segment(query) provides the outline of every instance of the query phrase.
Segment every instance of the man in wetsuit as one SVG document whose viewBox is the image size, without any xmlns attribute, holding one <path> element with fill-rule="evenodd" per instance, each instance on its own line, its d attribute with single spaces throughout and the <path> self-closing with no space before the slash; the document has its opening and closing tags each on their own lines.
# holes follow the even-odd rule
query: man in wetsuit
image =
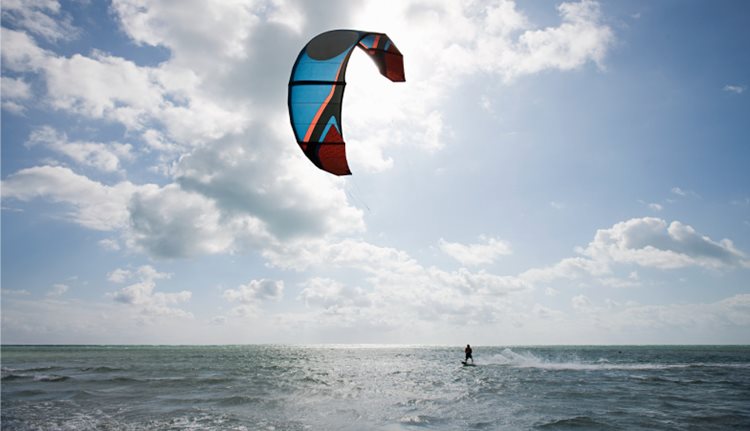
<svg viewBox="0 0 750 431">
<path fill-rule="evenodd" d="M 469 362 L 468 361 L 470 358 L 473 364 L 474 362 L 472 355 L 472 349 L 468 343 L 465 349 L 465 362 Z"/>
</svg>

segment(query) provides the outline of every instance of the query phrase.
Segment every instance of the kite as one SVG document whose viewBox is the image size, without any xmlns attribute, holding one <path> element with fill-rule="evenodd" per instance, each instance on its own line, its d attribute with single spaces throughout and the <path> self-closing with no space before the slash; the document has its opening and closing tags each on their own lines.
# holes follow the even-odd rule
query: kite
<svg viewBox="0 0 750 431">
<path fill-rule="evenodd" d="M 291 124 L 298 143 L 304 153 L 318 168 L 336 175 L 351 175 L 346 157 L 341 118 L 342 101 L 345 85 L 345 74 L 349 58 L 356 46 L 362 49 L 374 60 L 382 75 L 394 82 L 405 82 L 402 54 L 386 34 L 351 30 L 333 30 L 318 35 L 308 42 L 298 56 L 292 69 L 288 90 L 288 105 Z"/>
</svg>

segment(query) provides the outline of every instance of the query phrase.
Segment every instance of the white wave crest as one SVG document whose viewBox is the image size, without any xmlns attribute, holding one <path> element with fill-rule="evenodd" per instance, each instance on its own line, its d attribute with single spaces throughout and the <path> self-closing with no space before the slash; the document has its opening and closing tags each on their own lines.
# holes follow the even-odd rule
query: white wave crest
<svg viewBox="0 0 750 431">
<path fill-rule="evenodd" d="M 659 363 L 633 363 L 611 362 L 611 360 L 606 358 L 600 358 L 594 362 L 590 362 L 574 360 L 563 360 L 559 361 L 541 358 L 528 351 L 515 352 L 509 348 L 505 348 L 502 352 L 483 359 L 483 363 L 491 365 L 502 365 L 520 368 L 535 368 L 551 370 L 653 370 L 683 368 L 694 367 L 703 365 L 708 366 L 708 364 L 684 363 L 675 363 L 671 364 Z"/>
</svg>

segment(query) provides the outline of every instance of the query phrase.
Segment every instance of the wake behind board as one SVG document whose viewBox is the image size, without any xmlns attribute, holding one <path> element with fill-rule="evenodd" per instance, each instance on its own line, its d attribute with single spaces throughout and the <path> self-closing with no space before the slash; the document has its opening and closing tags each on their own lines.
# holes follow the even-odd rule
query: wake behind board
<svg viewBox="0 0 750 431">
<path fill-rule="evenodd" d="M 461 362 L 464 366 L 468 366 L 470 367 L 477 366 L 473 363 L 469 363 L 466 361 L 461 361 Z"/>
</svg>

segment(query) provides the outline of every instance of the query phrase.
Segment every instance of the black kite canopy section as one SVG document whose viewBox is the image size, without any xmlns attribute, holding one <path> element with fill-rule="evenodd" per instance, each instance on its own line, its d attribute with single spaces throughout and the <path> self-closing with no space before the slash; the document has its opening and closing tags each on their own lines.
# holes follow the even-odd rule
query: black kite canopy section
<svg viewBox="0 0 750 431">
<path fill-rule="evenodd" d="M 347 175 L 351 174 L 347 163 L 342 129 L 341 114 L 342 102 L 345 85 L 345 73 L 349 58 L 355 47 L 361 48 L 374 60 L 382 75 L 395 82 L 405 81 L 402 55 L 386 34 L 351 30 L 334 30 L 320 34 L 311 40 L 301 51 L 292 70 L 289 84 L 288 103 L 290 119 L 298 144 L 307 157 L 319 168 L 336 175 Z"/>
</svg>

